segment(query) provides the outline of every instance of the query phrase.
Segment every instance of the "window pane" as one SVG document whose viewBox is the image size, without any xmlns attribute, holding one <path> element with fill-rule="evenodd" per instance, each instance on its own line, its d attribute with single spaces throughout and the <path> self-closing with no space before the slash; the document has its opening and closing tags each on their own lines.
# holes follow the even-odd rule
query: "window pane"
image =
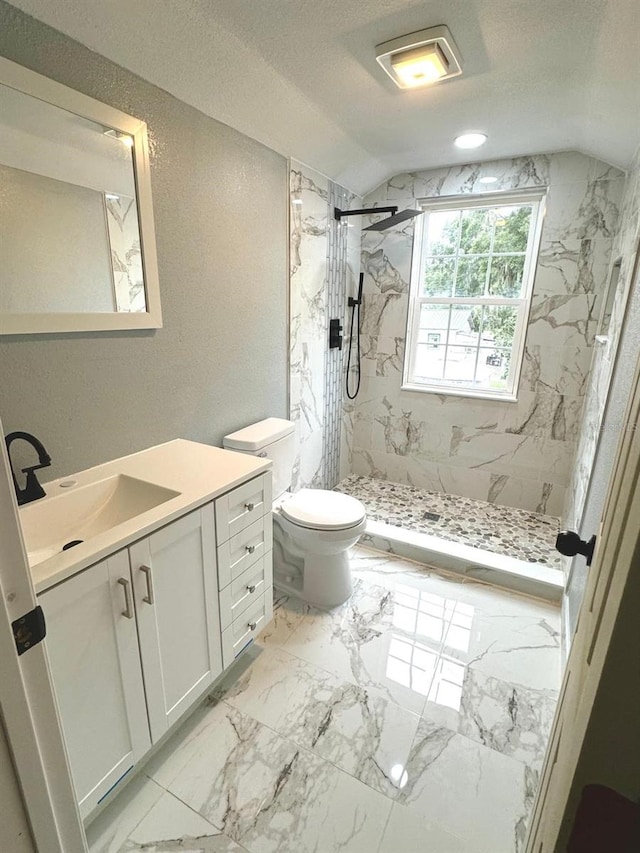
<svg viewBox="0 0 640 853">
<path fill-rule="evenodd" d="M 528 237 L 531 219 L 532 206 L 510 206 L 494 209 L 495 221 L 494 252 L 526 252 Z"/>
<path fill-rule="evenodd" d="M 416 355 L 414 365 L 414 378 L 418 380 L 428 380 L 433 381 L 442 379 L 444 362 L 445 346 L 441 345 L 432 346 L 424 344 L 418 344 L 416 348 Z"/>
<path fill-rule="evenodd" d="M 515 332 L 517 317 L 517 308 L 509 306 L 485 306 L 484 311 L 482 338 L 481 345 L 485 346 L 490 345 L 494 345 L 497 347 L 512 347 Z"/>
<path fill-rule="evenodd" d="M 521 295 L 525 258 L 524 254 L 516 256 L 504 256 L 492 258 L 489 286 L 489 294 L 494 296 L 517 297 Z"/>
<path fill-rule="evenodd" d="M 500 348 L 480 348 L 479 353 L 476 377 L 476 384 L 488 390 L 505 390 L 507 386 L 507 382 L 511 358 L 511 350 Z"/>
<path fill-rule="evenodd" d="M 420 310 L 420 314 L 419 327 L 420 331 L 443 330 L 445 333 L 449 326 L 449 321 L 450 309 L 448 305 L 430 304 L 422 304 Z M 445 336 L 443 334 L 443 341 Z"/>
<path fill-rule="evenodd" d="M 469 257 L 471 258 L 460 257 L 458 263 L 458 268 L 455 285 L 455 296 L 469 296 L 476 297 L 483 296 L 484 294 L 488 268 L 488 258 L 484 257 L 477 258 Z"/>
<path fill-rule="evenodd" d="M 452 292 L 455 268 L 455 258 L 428 258 L 425 267 L 423 295 L 428 296 L 451 296 Z"/>
<path fill-rule="evenodd" d="M 462 382 L 473 385 L 477 352 L 475 348 L 471 348 L 456 346 L 448 346 L 444 376 L 445 380 L 453 382 Z"/>
<path fill-rule="evenodd" d="M 462 212 L 461 223 L 460 254 L 477 254 L 486 253 L 490 250 L 492 225 L 490 211 L 486 209 L 470 209 Z"/>
<path fill-rule="evenodd" d="M 453 211 L 437 211 L 428 214 L 426 255 L 452 255 L 457 251 L 460 217 L 460 210 Z"/>
<path fill-rule="evenodd" d="M 472 347 L 476 348 L 479 344 L 479 335 L 481 328 L 483 306 L 463 305 L 456 305 L 451 306 L 451 320 L 448 338 L 448 343 L 454 345 Z"/>
</svg>

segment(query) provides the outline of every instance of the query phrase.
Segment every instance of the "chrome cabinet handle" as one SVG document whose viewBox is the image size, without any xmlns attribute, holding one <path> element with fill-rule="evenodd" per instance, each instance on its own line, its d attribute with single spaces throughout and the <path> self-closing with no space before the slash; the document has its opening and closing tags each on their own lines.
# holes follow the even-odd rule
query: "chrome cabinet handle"
<svg viewBox="0 0 640 853">
<path fill-rule="evenodd" d="M 121 614 L 130 620 L 134 618 L 130 594 L 130 584 L 128 580 L 124 578 L 119 578 L 117 583 L 123 587 L 125 600 L 125 609 Z"/>
<path fill-rule="evenodd" d="M 257 622 L 252 622 L 248 623 L 248 628 L 252 631 L 254 631 L 255 630 L 257 626 Z"/>
<path fill-rule="evenodd" d="M 254 593 L 256 589 L 256 585 L 248 585 L 246 588 L 249 593 Z"/>
<path fill-rule="evenodd" d="M 153 586 L 152 571 L 150 567 L 145 565 L 141 565 L 140 570 L 146 575 L 147 592 L 147 596 L 143 596 L 143 601 L 151 605 L 155 604 L 154 603 L 154 593 Z"/>
<path fill-rule="evenodd" d="M 253 511 L 254 507 L 255 509 L 255 504 L 252 502 L 247 502 L 249 503 L 245 503 L 245 509 L 249 512 Z"/>
<path fill-rule="evenodd" d="M 254 553 L 256 546 L 254 545 L 249 545 L 247 546 L 246 547 L 246 551 L 250 554 Z"/>
</svg>

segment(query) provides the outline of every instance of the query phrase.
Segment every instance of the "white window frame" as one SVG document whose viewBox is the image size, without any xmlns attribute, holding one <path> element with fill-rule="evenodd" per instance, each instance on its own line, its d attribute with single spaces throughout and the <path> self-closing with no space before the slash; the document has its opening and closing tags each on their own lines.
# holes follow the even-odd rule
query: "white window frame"
<svg viewBox="0 0 640 853">
<path fill-rule="evenodd" d="M 419 205 L 424 212 L 415 230 L 413 251 L 402 390 L 505 401 L 517 402 L 517 393 L 524 354 L 525 341 L 545 210 L 546 188 L 513 192 L 497 192 L 479 195 L 451 196 L 445 198 L 420 200 Z M 533 208 L 524 266 L 522 296 L 517 298 L 497 297 L 425 297 L 420 294 L 425 268 L 426 234 L 429 214 L 433 211 L 471 209 L 487 207 L 516 205 L 517 204 L 532 204 Z M 467 305 L 512 305 L 518 309 L 507 387 L 504 391 L 496 391 L 439 383 L 417 382 L 414 378 L 414 365 L 416 357 L 421 304 L 455 305 L 461 302 Z"/>
</svg>

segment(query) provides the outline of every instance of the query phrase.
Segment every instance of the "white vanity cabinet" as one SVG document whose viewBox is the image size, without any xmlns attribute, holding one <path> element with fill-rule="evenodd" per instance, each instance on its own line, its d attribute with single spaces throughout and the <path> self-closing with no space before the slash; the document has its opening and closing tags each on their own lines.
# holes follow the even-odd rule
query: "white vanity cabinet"
<svg viewBox="0 0 640 853">
<path fill-rule="evenodd" d="M 82 570 L 39 594 L 47 625 L 47 646 L 73 777 L 82 816 L 87 817 L 104 797 L 195 703 L 272 618 L 272 560 L 271 476 L 270 471 L 252 478 L 101 561 Z"/>
<path fill-rule="evenodd" d="M 129 550 L 142 663 L 152 741 L 156 742 L 222 672 L 222 666 L 213 505 L 207 504 L 131 546 Z"/>
<path fill-rule="evenodd" d="M 220 615 L 222 631 L 222 649 L 223 665 L 225 670 L 273 617 L 272 562 L 272 480 L 270 472 L 253 479 L 216 500 L 215 505 L 217 538 L 218 578 L 220 593 Z"/>
<path fill-rule="evenodd" d="M 77 797 L 82 817 L 86 816 L 148 750 L 151 744 L 134 609 L 128 552 L 123 550 L 41 594 L 38 599 L 46 615 L 47 629 L 46 643 Z"/>
</svg>

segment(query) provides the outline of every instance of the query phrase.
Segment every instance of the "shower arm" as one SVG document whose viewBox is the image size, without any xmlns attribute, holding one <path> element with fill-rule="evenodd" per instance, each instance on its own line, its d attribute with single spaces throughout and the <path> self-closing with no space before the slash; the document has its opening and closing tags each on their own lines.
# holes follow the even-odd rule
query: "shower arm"
<svg viewBox="0 0 640 853">
<path fill-rule="evenodd" d="M 362 215 L 370 215 L 382 213 L 388 213 L 395 215 L 398 211 L 398 206 L 389 206 L 387 207 L 381 207 L 365 209 L 347 210 L 348 211 L 342 210 L 336 207 L 334 209 L 334 216 L 337 221 L 339 221 L 344 217 Z"/>
</svg>

